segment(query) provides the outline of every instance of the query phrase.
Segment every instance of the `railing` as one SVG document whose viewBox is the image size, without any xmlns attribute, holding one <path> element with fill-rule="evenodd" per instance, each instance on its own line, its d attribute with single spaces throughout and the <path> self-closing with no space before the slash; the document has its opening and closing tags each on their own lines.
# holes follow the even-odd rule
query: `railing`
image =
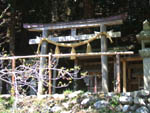
<svg viewBox="0 0 150 113">
<path fill-rule="evenodd" d="M 49 83 L 48 82 L 49 86 L 48 88 L 49 90 L 49 94 L 53 93 L 51 91 L 51 64 L 52 66 L 51 62 L 52 64 L 51 59 L 51 54 L 47 55 L 36 55 L 22 56 L 18 56 L 4 57 L 0 57 L 0 60 L 11 60 L 11 66 L 8 66 L 12 68 L 11 69 L 7 69 L 7 71 L 5 70 L 1 69 L 0 74 L 1 72 L 1 76 L 0 80 L 4 81 L 5 82 L 10 83 L 12 85 L 12 89 L 11 91 L 12 95 L 14 95 L 18 92 L 15 92 L 15 90 L 17 83 L 16 83 L 18 79 L 18 77 L 19 76 L 15 75 L 22 72 L 18 70 L 16 70 L 20 68 L 22 69 L 21 67 L 17 67 L 16 65 L 17 63 L 15 62 L 19 59 L 20 61 L 20 59 L 24 59 L 31 58 L 29 59 L 34 58 L 39 58 L 44 57 L 48 58 L 48 66 L 44 69 L 48 69 L 48 73 L 49 79 L 48 77 Z M 7 78 L 3 76 L 5 75 L 6 77 L 8 73 L 10 78 L 11 75 L 11 81 L 6 80 L 3 78 Z M 6 72 L 8 71 L 12 71 L 10 72 Z M 24 78 L 20 79 L 20 82 L 22 79 Z M 22 68 L 24 69 L 26 68 Z M 39 80 L 38 78 L 37 80 Z M 32 87 L 31 85 L 30 87 Z M 26 79 L 27 81 L 27 78 Z"/>
<path fill-rule="evenodd" d="M 47 72 L 45 76 L 44 76 L 46 81 L 46 79 L 48 79 L 47 83 L 48 89 L 48 93 L 51 94 L 52 94 L 52 79 L 55 79 L 56 81 L 56 78 L 52 78 L 52 70 L 55 70 L 60 71 L 64 74 L 68 74 L 72 79 L 73 77 L 73 76 L 64 70 L 64 71 L 61 69 L 54 69 L 53 66 L 54 65 L 53 62 L 53 58 L 68 58 L 72 56 L 81 57 L 92 56 L 96 56 L 107 55 L 105 56 L 112 55 L 110 56 L 115 55 L 118 57 L 118 55 L 126 55 L 133 54 L 133 52 L 131 51 L 129 51 L 125 52 L 105 52 L 89 53 L 84 53 L 68 54 L 50 54 L 52 53 L 45 55 L 36 55 L 22 56 L 18 56 L 4 57 L 0 57 L 1 62 L 3 60 L 11 60 L 11 66 L 9 67 L 11 67 L 10 71 L 12 72 L 4 74 L 4 76 L 2 77 L 1 78 L 2 74 L 2 73 L 6 71 L 7 70 L 1 71 L 4 69 L 1 69 L 0 74 L 0 80 L 5 81 L 3 82 L 8 82 L 4 79 L 3 78 L 5 76 L 8 74 L 10 75 L 11 73 L 11 83 L 9 80 L 8 84 L 9 82 L 12 86 L 12 95 L 18 94 L 16 93 L 17 89 L 15 89 L 17 85 L 18 76 L 21 77 L 26 77 L 22 75 L 20 75 L 16 72 L 17 70 L 18 69 L 19 69 L 16 65 L 16 60 L 21 59 L 26 59 L 30 58 L 28 59 L 35 58 L 43 58 L 43 57 L 47 58 L 47 66 L 44 67 L 46 68 L 40 68 L 40 66 L 39 65 L 34 68 L 34 69 L 38 69 L 37 68 L 39 69 L 35 71 L 38 72 L 35 74 L 38 74 L 39 70 L 47 70 Z M 24 82 L 23 79 L 25 78 L 21 78 L 19 83 Z M 37 76 L 37 82 L 41 81 L 40 80 Z M 23 73 L 23 70 L 20 73 L 20 74 Z M 22 68 L 20 69 L 25 69 L 26 68 Z M 120 81 L 118 77 L 119 83 Z M 30 67 L 31 66 L 27 67 L 30 68 Z M 32 86 L 33 85 L 29 86 L 32 87 Z M 120 62 L 119 60 L 118 62 Z M 29 71 L 28 69 L 27 71 Z M 26 79 L 27 81 L 27 78 Z"/>
</svg>

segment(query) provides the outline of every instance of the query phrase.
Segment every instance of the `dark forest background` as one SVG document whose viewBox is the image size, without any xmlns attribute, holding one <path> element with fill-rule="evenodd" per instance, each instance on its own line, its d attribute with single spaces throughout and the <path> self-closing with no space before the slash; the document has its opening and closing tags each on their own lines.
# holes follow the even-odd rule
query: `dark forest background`
<svg viewBox="0 0 150 113">
<path fill-rule="evenodd" d="M 32 33 L 23 28 L 23 24 L 26 23 L 50 23 L 65 22 L 79 20 L 108 17 L 110 16 L 117 15 L 124 13 L 128 14 L 127 15 L 126 19 L 124 21 L 123 25 L 120 26 L 113 29 L 118 29 L 122 32 L 122 37 L 118 40 L 124 45 L 130 47 L 130 46 L 134 49 L 138 49 L 139 45 L 136 39 L 136 34 L 140 32 L 142 29 L 142 25 L 143 21 L 147 19 L 148 21 L 150 18 L 150 1 L 148 0 L 0 0 L 0 48 L 1 54 L 18 55 L 23 55 L 32 54 L 35 50 L 34 46 L 29 46 L 28 43 L 30 38 L 35 38 L 33 37 L 37 34 L 33 32 Z"/>
</svg>

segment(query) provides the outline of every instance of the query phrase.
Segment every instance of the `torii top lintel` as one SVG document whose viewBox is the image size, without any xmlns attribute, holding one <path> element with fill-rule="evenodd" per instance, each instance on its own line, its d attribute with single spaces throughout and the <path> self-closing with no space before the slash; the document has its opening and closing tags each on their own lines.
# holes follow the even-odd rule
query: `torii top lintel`
<svg viewBox="0 0 150 113">
<path fill-rule="evenodd" d="M 78 28 L 82 28 L 97 27 L 103 24 L 107 26 L 115 25 L 119 25 L 123 23 L 123 20 L 126 16 L 126 14 L 120 14 L 122 15 L 113 16 L 105 18 L 97 19 L 90 19 L 77 21 L 69 22 L 65 22 L 53 24 L 24 24 L 23 26 L 30 31 L 43 31 L 44 29 L 47 30 L 58 30 L 69 29 Z"/>
</svg>

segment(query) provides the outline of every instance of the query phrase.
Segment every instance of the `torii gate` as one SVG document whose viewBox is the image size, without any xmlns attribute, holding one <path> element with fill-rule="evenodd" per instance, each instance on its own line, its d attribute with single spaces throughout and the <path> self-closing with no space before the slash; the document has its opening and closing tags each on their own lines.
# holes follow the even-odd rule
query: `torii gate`
<svg viewBox="0 0 150 113">
<path fill-rule="evenodd" d="M 96 34 L 84 35 L 76 35 L 76 29 L 83 28 L 89 28 L 96 27 L 100 27 L 100 32 L 106 32 L 112 37 L 120 37 L 120 32 L 107 32 L 106 27 L 109 26 L 115 25 L 119 25 L 123 23 L 123 18 L 125 17 L 124 13 L 123 15 L 108 17 L 109 18 L 95 19 L 90 19 L 82 21 L 77 21 L 64 23 L 50 24 L 24 24 L 24 28 L 28 29 L 30 31 L 35 31 L 42 32 L 42 37 L 37 37 L 36 39 L 31 39 L 29 42 L 29 44 L 38 44 L 43 36 L 44 37 L 45 37 L 49 40 L 51 40 L 57 42 L 73 41 L 84 40 L 89 39 L 90 37 L 95 35 Z M 109 91 L 108 88 L 108 60 L 106 55 L 101 55 L 101 63 L 102 81 L 102 91 L 106 93 Z M 55 37 L 50 36 L 49 37 L 48 32 L 55 30 L 68 30 L 70 29 L 71 31 L 71 36 Z M 107 52 L 107 40 L 105 36 L 101 36 L 101 52 Z M 119 84 L 118 87 L 118 92 L 120 92 L 120 73 L 119 56 L 118 54 L 116 58 L 118 59 L 117 62 L 118 66 L 119 65 L 117 69 L 117 80 Z M 41 47 L 41 54 L 47 54 L 47 46 L 49 44 L 45 41 L 43 41 Z M 43 68 L 45 60 L 46 59 L 42 58 L 40 60 L 40 68 Z M 39 86 L 37 87 L 42 88 L 42 82 L 37 85 Z M 42 69 L 40 72 L 40 79 L 42 79 Z M 41 89 L 37 89 L 40 94 L 42 94 Z"/>
</svg>

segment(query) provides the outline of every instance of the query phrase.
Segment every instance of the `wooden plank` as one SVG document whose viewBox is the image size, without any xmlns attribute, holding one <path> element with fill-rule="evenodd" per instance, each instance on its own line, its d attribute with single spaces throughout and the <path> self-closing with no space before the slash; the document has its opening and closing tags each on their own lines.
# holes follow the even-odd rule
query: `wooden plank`
<svg viewBox="0 0 150 113">
<path fill-rule="evenodd" d="M 70 22 L 64 23 L 66 22 L 54 24 L 25 24 L 22 26 L 30 31 L 42 31 L 43 29 L 52 30 L 70 29 L 75 28 L 82 28 L 93 27 L 97 27 L 103 24 L 104 25 L 108 26 L 113 25 L 118 25 L 123 23 L 123 20 L 126 16 L 126 14 L 121 14 L 123 15 L 114 16 L 105 18 L 97 19 L 91 19 L 79 21 Z"/>
<path fill-rule="evenodd" d="M 105 94 L 106 93 L 109 91 L 108 86 L 108 60 L 107 56 L 102 55 L 101 58 L 101 64 L 102 78 L 102 90 Z M 101 52 L 107 52 L 107 40 L 105 36 L 103 36 L 105 35 L 101 36 Z M 103 32 L 106 32 L 106 26 L 104 25 L 102 25 L 100 29 L 102 33 Z"/>
<path fill-rule="evenodd" d="M 126 92 L 127 91 L 126 78 L 127 74 L 126 76 L 126 61 L 121 62 L 123 63 L 123 92 Z"/>
<path fill-rule="evenodd" d="M 84 35 L 77 35 L 65 36 L 53 37 L 52 39 L 50 35 L 48 38 L 48 39 L 56 42 L 70 42 L 75 41 L 86 40 L 96 35 L 94 34 L 86 34 Z M 121 33 L 119 32 L 113 32 L 109 31 L 111 32 L 107 32 L 112 38 L 121 37 Z M 31 39 L 29 40 L 29 44 L 38 44 L 40 41 L 42 37 L 36 37 L 36 39 Z"/>
</svg>

